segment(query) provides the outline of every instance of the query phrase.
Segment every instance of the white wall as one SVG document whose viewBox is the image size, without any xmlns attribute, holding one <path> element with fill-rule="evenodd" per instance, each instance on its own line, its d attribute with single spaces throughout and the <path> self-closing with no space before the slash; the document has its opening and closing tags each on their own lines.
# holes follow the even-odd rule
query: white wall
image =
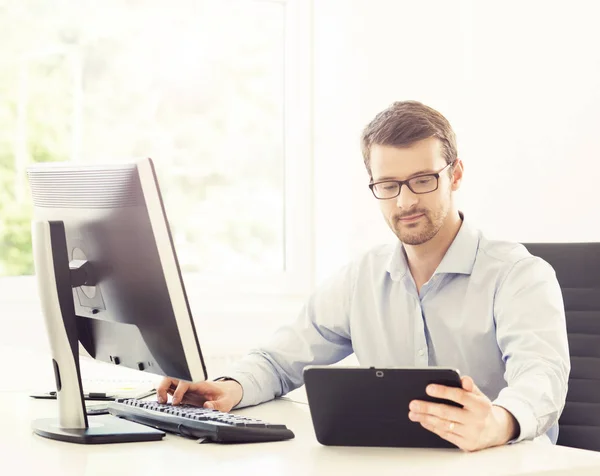
<svg viewBox="0 0 600 476">
<path fill-rule="evenodd" d="M 314 0 L 314 22 L 315 74 L 314 78 L 317 280 L 321 279 L 359 252 L 379 242 L 395 240 L 387 229 L 367 188 L 367 178 L 360 153 L 359 140 L 361 128 L 380 110 L 396 100 L 417 99 L 439 110 L 450 120 L 458 136 L 459 156 L 465 161 L 466 173 L 460 200 L 462 210 L 491 237 L 524 241 L 600 241 L 600 226 L 596 209 L 600 201 L 597 191 L 600 176 L 600 29 L 596 26 L 600 13 L 600 2 L 593 0 L 525 1 L 393 0 Z"/>
</svg>

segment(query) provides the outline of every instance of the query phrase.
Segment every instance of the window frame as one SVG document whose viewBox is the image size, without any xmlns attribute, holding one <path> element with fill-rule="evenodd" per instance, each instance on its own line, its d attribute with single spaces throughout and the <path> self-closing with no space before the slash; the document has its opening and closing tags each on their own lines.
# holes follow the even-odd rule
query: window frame
<svg viewBox="0 0 600 476">
<path fill-rule="evenodd" d="M 304 0 L 274 0 L 285 6 L 284 51 L 284 254 L 285 271 L 254 277 L 211 276 L 201 273 L 184 273 L 183 277 L 188 296 L 192 299 L 201 298 L 203 308 L 215 312 L 222 311 L 229 306 L 237 312 L 243 312 L 240 306 L 232 304 L 230 300 L 241 299 L 245 308 L 252 303 L 256 303 L 256 310 L 264 304 L 264 298 L 286 307 L 286 302 L 302 300 L 312 289 L 314 270 L 314 229 L 313 206 L 312 111 L 312 47 L 311 2 Z"/>
</svg>

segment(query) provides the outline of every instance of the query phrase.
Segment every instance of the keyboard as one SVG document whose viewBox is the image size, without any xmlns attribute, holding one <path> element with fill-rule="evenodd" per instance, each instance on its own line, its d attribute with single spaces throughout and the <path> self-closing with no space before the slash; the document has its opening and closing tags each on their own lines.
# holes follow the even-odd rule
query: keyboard
<svg viewBox="0 0 600 476">
<path fill-rule="evenodd" d="M 181 405 L 161 404 L 155 401 L 148 401 L 136 399 L 118 399 L 108 404 L 108 411 L 112 415 L 162 430 L 167 432 L 176 433 L 186 437 L 203 438 L 213 442 L 226 443 L 261 442 L 286 440 L 294 438 L 294 433 L 283 424 L 274 424 L 255 419 L 189 405 Z"/>
</svg>

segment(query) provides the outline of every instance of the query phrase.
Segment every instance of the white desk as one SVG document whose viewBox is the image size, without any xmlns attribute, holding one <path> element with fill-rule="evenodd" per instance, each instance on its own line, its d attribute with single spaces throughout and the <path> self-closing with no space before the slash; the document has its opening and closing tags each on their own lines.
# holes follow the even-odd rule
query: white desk
<svg viewBox="0 0 600 476">
<path fill-rule="evenodd" d="M 0 462 L 2 474 L 39 475 L 47 476 L 62 475 L 86 476 L 114 474 L 154 476 L 200 474 L 215 476 L 239 474 L 276 475 L 398 475 L 413 474 L 428 475 L 454 474 L 458 475 L 541 474 L 600 475 L 600 453 L 530 442 L 472 453 L 464 453 L 458 450 L 323 447 L 315 439 L 307 405 L 284 400 L 279 400 L 238 412 L 275 422 L 283 422 L 296 433 L 296 439 L 284 442 L 234 445 L 201 444 L 175 435 L 168 435 L 161 441 L 155 442 L 93 445 L 87 446 L 54 441 L 34 435 L 31 430 L 31 419 L 54 416 L 57 406 L 55 401 L 29 399 L 24 392 L 0 392 Z"/>
<path fill-rule="evenodd" d="M 192 440 L 169 434 L 161 441 L 152 442 L 97 445 L 79 445 L 45 439 L 31 432 L 31 420 L 57 416 L 57 401 L 32 399 L 27 396 L 31 390 L 51 389 L 54 382 L 49 355 L 5 346 L 0 348 L 0 361 L 5 363 L 0 380 L 0 475 L 18 474 L 23 475 L 64 476 L 127 475 L 160 476 L 206 474 L 212 476 L 247 475 L 349 475 L 372 476 L 417 474 L 421 475 L 480 475 L 537 474 L 600 475 L 600 453 L 538 443 L 528 442 L 466 454 L 459 450 L 323 447 L 316 441 L 307 404 L 280 400 L 236 412 L 277 423 L 284 423 L 296 434 L 296 439 L 283 442 L 235 445 L 199 444 Z M 101 378 L 109 376 L 139 376 L 143 374 L 86 360 L 81 366 L 84 377 Z M 301 402 L 305 397 L 301 389 L 290 394 Z"/>
</svg>

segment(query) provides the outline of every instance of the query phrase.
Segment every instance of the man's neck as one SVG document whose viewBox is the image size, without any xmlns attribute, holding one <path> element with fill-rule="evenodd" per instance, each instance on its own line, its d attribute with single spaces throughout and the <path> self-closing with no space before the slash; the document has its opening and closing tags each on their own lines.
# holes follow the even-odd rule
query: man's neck
<svg viewBox="0 0 600 476">
<path fill-rule="evenodd" d="M 455 210 L 448 215 L 444 224 L 434 238 L 420 245 L 404 245 L 409 268 L 419 290 L 423 284 L 429 280 L 439 265 L 456 236 L 462 224 L 462 220 L 457 210 Z"/>
</svg>

